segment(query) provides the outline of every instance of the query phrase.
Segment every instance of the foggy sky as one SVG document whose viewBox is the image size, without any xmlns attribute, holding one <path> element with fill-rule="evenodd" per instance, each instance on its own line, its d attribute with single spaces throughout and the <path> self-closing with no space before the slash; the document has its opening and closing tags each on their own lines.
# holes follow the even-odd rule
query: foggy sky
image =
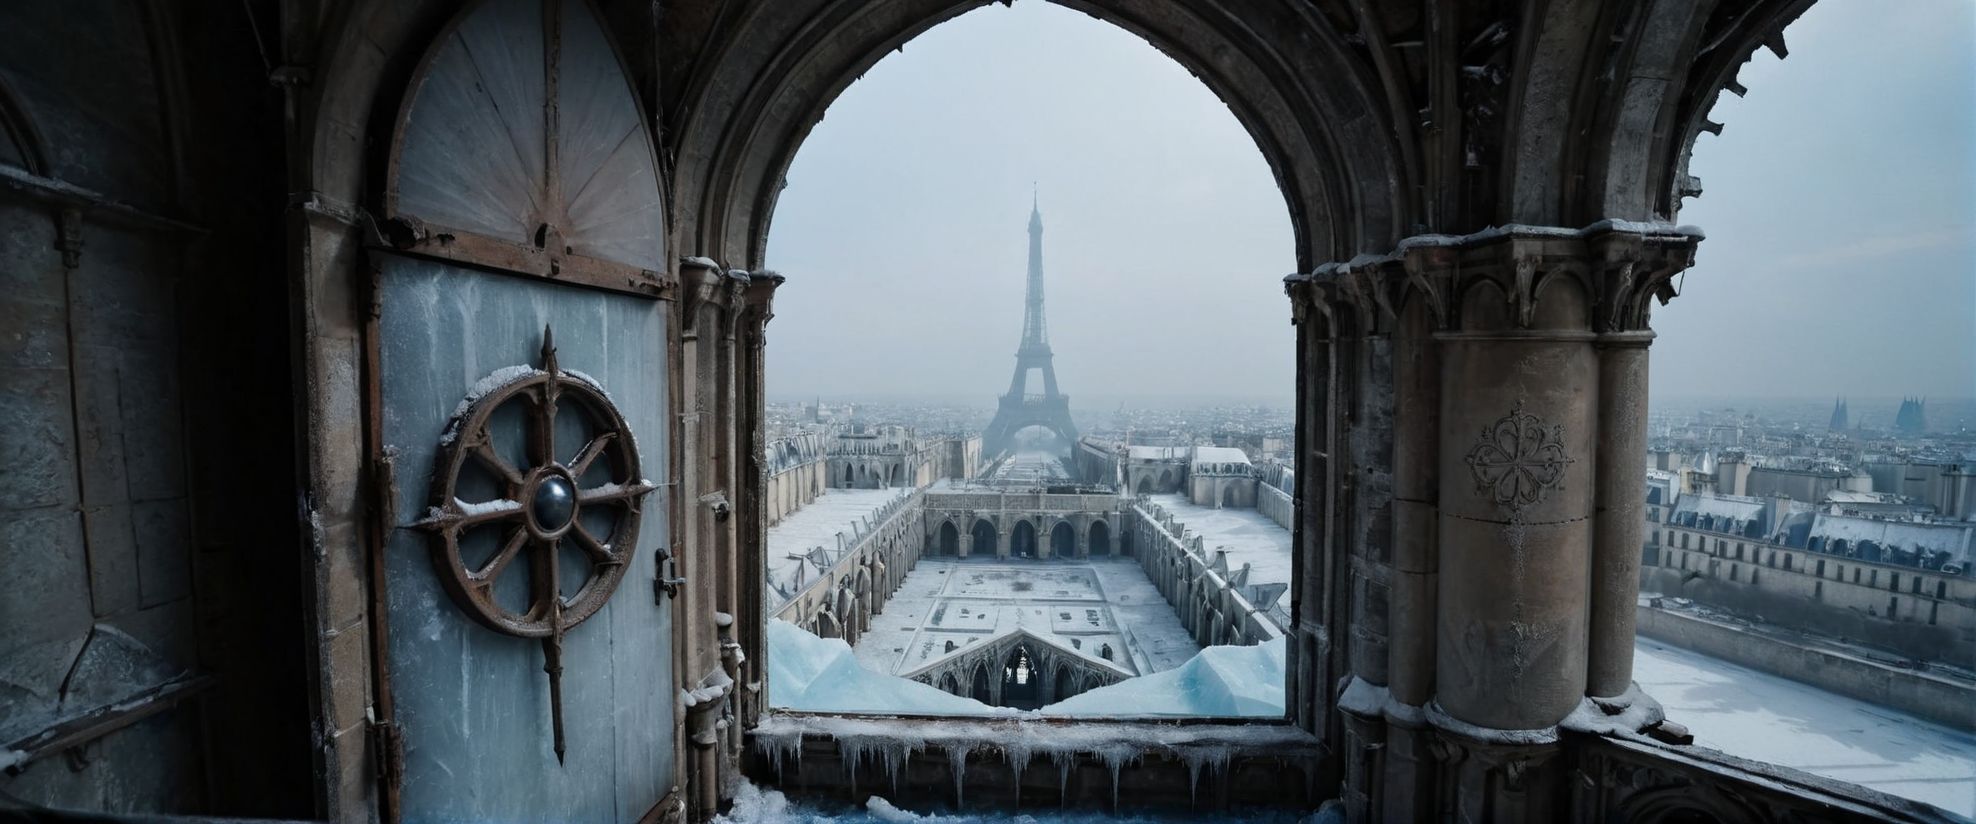
<svg viewBox="0 0 1976 824">
<path fill-rule="evenodd" d="M 1739 77 L 1750 92 L 1741 100 L 1726 92 L 1711 115 L 1725 130 L 1698 139 L 1689 171 L 1703 181 L 1704 195 L 1688 201 L 1679 219 L 1708 231 L 1679 298 L 1655 311 L 1651 391 L 1657 395 L 1831 396 L 1976 396 L 1976 138 L 1976 3 L 1969 0 L 1821 0 L 1786 32 L 1790 57 L 1781 61 L 1762 48 Z"/>
<path fill-rule="evenodd" d="M 929 396 L 988 404 L 1007 387 L 1020 331 L 1031 190 L 1040 191 L 1049 327 L 1059 381 L 1078 407 L 1172 395 L 1286 403 L 1293 392 L 1293 332 L 1280 278 L 1295 268 L 1294 242 L 1282 196 L 1255 145 L 1221 101 L 1177 64 L 1125 30 L 1038 0 L 986 7 L 936 27 L 883 60 L 833 104 L 796 156 L 772 223 L 766 261 L 787 276 L 769 332 L 768 389 L 772 397 Z M 1787 32 L 1792 56 L 1782 64 L 1765 52 L 1741 73 L 1748 100 L 1725 94 L 1713 117 L 1728 125 L 1722 137 L 1702 136 L 1691 169 L 1707 190 L 1680 215 L 1709 233 L 1675 303 L 1657 310 L 1652 389 L 1656 396 L 1976 395 L 1976 114 L 1976 4 L 1966 0 L 1824 0 Z"/>
</svg>

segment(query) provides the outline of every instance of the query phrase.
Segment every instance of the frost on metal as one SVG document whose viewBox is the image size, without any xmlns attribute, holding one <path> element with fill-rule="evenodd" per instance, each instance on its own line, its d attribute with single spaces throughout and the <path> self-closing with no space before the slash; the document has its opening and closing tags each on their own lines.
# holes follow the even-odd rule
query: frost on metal
<svg viewBox="0 0 1976 824">
<path fill-rule="evenodd" d="M 513 365 L 496 370 L 475 383 L 457 404 L 440 439 L 441 447 L 450 446 L 459 437 L 459 428 L 472 406 L 482 398 L 507 384 L 543 373 L 540 369 L 525 365 Z"/>
</svg>

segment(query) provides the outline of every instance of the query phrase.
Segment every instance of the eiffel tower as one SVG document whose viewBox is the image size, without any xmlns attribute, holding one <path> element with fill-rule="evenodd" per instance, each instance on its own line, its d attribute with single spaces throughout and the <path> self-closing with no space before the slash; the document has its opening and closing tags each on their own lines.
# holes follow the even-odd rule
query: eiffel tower
<svg viewBox="0 0 1976 824">
<path fill-rule="evenodd" d="M 984 456 L 1000 456 L 1013 451 L 1015 433 L 1032 425 L 1045 427 L 1057 434 L 1067 446 L 1075 443 L 1078 435 L 1070 417 L 1068 396 L 1060 394 L 1052 364 L 1052 352 L 1048 343 L 1044 309 L 1042 254 L 1042 221 L 1037 204 L 1033 199 L 1029 228 L 1029 250 L 1025 314 L 1021 341 L 1016 354 L 1016 369 L 1007 393 L 1000 398 L 997 414 L 983 433 Z M 1031 370 L 1041 370 L 1044 391 L 1040 394 L 1028 394 L 1027 379 Z"/>
</svg>

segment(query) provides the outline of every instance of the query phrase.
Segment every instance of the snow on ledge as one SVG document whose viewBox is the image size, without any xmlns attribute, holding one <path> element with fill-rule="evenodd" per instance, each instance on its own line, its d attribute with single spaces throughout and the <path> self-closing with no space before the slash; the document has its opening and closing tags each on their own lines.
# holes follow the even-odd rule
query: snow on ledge
<svg viewBox="0 0 1976 824">
<path fill-rule="evenodd" d="M 1382 717 L 1412 726 L 1420 726 L 1426 724 L 1426 716 L 1422 707 L 1405 703 L 1392 697 L 1388 687 L 1376 685 L 1352 675 L 1348 684 L 1338 701 L 1338 708 L 1365 717 Z"/>
<path fill-rule="evenodd" d="M 1555 743 L 1558 739 L 1558 728 L 1554 726 L 1536 729 L 1516 730 L 1506 730 L 1483 727 L 1455 718 L 1445 712 L 1436 701 L 1430 701 L 1426 708 L 1426 716 L 1428 723 L 1440 730 L 1483 743 L 1513 745 L 1537 745 Z"/>
<path fill-rule="evenodd" d="M 1637 736 L 1645 729 L 1660 723 L 1666 718 L 1663 708 L 1657 701 L 1643 692 L 1636 683 L 1631 683 L 1623 695 L 1611 697 L 1589 697 L 1581 699 L 1580 705 L 1559 724 L 1559 729 L 1609 736 Z"/>
</svg>

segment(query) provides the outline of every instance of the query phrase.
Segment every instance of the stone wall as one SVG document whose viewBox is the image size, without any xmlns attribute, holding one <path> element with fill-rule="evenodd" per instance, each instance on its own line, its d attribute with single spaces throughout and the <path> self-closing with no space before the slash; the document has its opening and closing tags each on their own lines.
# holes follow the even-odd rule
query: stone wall
<svg viewBox="0 0 1976 824">
<path fill-rule="evenodd" d="M 1292 529 L 1294 520 L 1294 502 L 1290 495 L 1275 487 L 1267 484 L 1259 484 L 1256 493 L 1256 510 L 1285 529 Z"/>
<path fill-rule="evenodd" d="M 824 478 L 826 463 L 818 457 L 779 470 L 767 476 L 763 483 L 762 508 L 767 525 L 772 526 L 802 507 L 814 501 L 826 485 Z"/>
<path fill-rule="evenodd" d="M 307 644 L 329 644 L 362 615 L 354 592 L 337 605 L 343 623 L 319 635 L 306 623 L 304 510 L 315 503 L 296 494 L 295 331 L 283 265 L 280 106 L 237 11 L 199 5 L 86 1 L 0 4 L 0 564 L 8 587 L 0 598 L 0 787 L 5 802 L 71 809 L 190 813 L 226 809 L 305 818 L 317 810 L 311 750 L 330 731 L 310 725 L 312 690 L 362 694 L 363 669 L 311 684 Z M 362 625 L 342 644 L 362 647 Z"/>
<path fill-rule="evenodd" d="M 1976 685 L 1791 643 L 1702 618 L 1643 605 L 1638 607 L 1637 628 L 1641 635 L 1877 705 L 1889 707 L 1960 729 L 1976 732 Z"/>
<path fill-rule="evenodd" d="M 1006 557 L 1011 553 L 1011 538 L 1022 523 L 1036 536 L 1038 558 L 1048 558 L 1057 553 L 1054 539 L 1060 524 L 1068 525 L 1072 542 L 1072 558 L 1126 552 L 1122 544 L 1121 497 L 1106 493 L 1058 493 L 1001 491 L 989 488 L 942 489 L 925 492 L 924 530 L 928 553 L 945 554 L 941 536 L 947 525 L 952 524 L 956 537 L 955 555 L 962 558 L 985 553 L 975 540 L 978 528 L 994 538 L 993 556 Z"/>
</svg>

